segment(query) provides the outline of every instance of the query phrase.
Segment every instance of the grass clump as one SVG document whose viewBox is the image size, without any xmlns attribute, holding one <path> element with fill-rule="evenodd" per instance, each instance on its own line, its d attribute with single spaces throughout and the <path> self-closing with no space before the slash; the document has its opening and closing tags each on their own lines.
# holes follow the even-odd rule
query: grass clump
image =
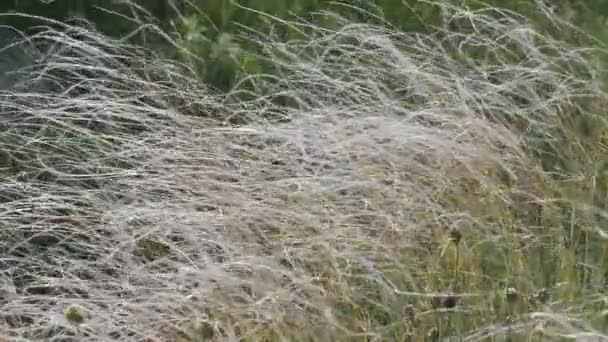
<svg viewBox="0 0 608 342">
<path fill-rule="evenodd" d="M 304 22 L 282 23 L 301 32 L 301 38 L 286 42 L 271 36 L 249 38 L 259 44 L 278 75 L 252 75 L 227 94 L 211 94 L 197 83 L 185 66 L 165 61 L 149 51 L 70 26 L 44 29 L 27 39 L 44 58 L 21 75 L 21 82 L 0 95 L 0 148 L 3 152 L 0 208 L 2 227 L 0 277 L 8 290 L 0 305 L 4 314 L 0 329 L 13 339 L 38 340 L 64 336 L 90 341 L 125 340 L 197 341 L 202 340 L 282 341 L 437 340 L 456 338 L 472 341 L 605 337 L 606 234 L 601 228 L 605 218 L 605 93 L 593 59 L 600 51 L 579 48 L 540 33 L 520 15 L 495 9 L 479 11 L 443 5 L 444 24 L 425 34 L 402 32 L 383 24 L 350 22 L 331 12 L 332 30 Z M 77 300 L 87 304 L 86 328 L 48 319 Z M 548 12 L 542 12 L 566 31 L 572 29 Z"/>
</svg>

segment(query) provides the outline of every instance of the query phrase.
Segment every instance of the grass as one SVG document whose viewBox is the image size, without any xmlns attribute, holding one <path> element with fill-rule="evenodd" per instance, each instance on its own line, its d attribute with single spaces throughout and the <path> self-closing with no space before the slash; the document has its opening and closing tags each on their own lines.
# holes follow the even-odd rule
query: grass
<svg viewBox="0 0 608 342">
<path fill-rule="evenodd" d="M 427 341 L 436 340 L 489 341 L 608 340 L 605 211 L 608 181 L 606 170 L 606 94 L 596 61 L 604 51 L 575 46 L 537 30 L 522 17 L 505 11 L 476 11 L 444 6 L 445 23 L 428 34 L 403 33 L 383 24 L 355 23 L 329 13 L 337 29 L 327 29 L 303 22 L 282 22 L 302 32 L 302 39 L 285 42 L 250 32 L 249 39 L 260 44 L 277 75 L 252 75 L 227 94 L 210 94 L 184 66 L 163 59 L 152 52 L 81 28 L 52 22 L 26 40 L 40 62 L 20 72 L 20 82 L 0 95 L 0 174 L 1 274 L 2 288 L 0 331 L 10 341 L 206 341 L 239 339 L 245 341 Z M 575 29 L 553 17 L 547 17 L 566 32 Z"/>
</svg>

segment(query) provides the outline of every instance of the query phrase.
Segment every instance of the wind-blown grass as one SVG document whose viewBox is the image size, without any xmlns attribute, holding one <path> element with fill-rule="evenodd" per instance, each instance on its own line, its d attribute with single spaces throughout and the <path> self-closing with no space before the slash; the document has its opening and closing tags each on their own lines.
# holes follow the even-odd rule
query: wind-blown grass
<svg viewBox="0 0 608 342">
<path fill-rule="evenodd" d="M 42 29 L 28 38 L 40 61 L 22 73 L 21 82 L 0 96 L 1 199 L 0 203 L 2 294 L 0 330 L 10 340 L 164 341 L 247 340 L 426 340 L 454 335 L 468 341 L 508 338 L 521 341 L 536 333 L 539 339 L 605 337 L 604 298 L 605 247 L 602 227 L 605 196 L 604 153 L 604 92 L 595 74 L 594 51 L 580 49 L 536 31 L 524 18 L 503 11 L 469 11 L 445 6 L 446 24 L 428 35 L 395 31 L 387 25 L 359 24 L 334 16 L 335 30 L 298 22 L 286 24 L 303 32 L 301 41 L 258 40 L 277 75 L 253 75 L 228 95 L 210 94 L 188 71 L 145 50 L 75 26 Z M 248 101 L 237 95 L 248 90 Z"/>
</svg>

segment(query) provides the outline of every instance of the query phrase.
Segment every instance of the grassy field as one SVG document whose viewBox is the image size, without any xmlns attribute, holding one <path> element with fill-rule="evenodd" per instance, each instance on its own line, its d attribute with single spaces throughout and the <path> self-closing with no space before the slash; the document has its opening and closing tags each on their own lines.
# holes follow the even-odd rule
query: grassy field
<svg viewBox="0 0 608 342">
<path fill-rule="evenodd" d="M 83 28 L 56 23 L 28 37 L 22 46 L 39 62 L 18 72 L 18 83 L 0 94 L 0 316 L 0 336 L 8 341 L 489 341 L 608 341 L 608 232 L 606 226 L 608 195 L 608 127 L 606 119 L 605 54 L 598 43 L 542 7 L 536 12 L 547 26 L 542 30 L 515 13 L 493 9 L 478 10 L 444 6 L 444 22 L 429 33 L 402 32 L 385 23 L 359 23 L 325 12 L 332 29 L 308 23 L 273 20 L 300 33 L 300 38 L 287 41 L 261 33 L 248 35 L 277 73 L 250 75 L 227 94 L 212 93 L 199 83 L 188 66 L 165 60 L 155 53 Z"/>
</svg>

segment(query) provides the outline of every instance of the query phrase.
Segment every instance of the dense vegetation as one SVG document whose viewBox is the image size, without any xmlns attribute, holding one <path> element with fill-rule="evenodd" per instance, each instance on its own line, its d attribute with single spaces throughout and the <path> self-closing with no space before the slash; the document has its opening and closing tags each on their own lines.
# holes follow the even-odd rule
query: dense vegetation
<svg viewBox="0 0 608 342">
<path fill-rule="evenodd" d="M 608 143 L 606 55 L 608 7 L 601 1 L 567 1 L 545 4 L 539 1 L 361 1 L 282 0 L 105 2 L 107 1 L 18 1 L 0 4 L 2 25 L 16 41 L 0 53 L 0 61 L 18 51 L 29 59 L 23 69 L 11 71 L 0 98 L 0 340 L 19 341 L 262 341 L 505 341 L 608 340 Z"/>
<path fill-rule="evenodd" d="M 251 43 L 250 34 L 252 30 L 263 34 L 272 32 L 283 39 L 298 38 L 297 31 L 275 25 L 269 16 L 291 20 L 301 18 L 327 26 L 332 24 L 330 19 L 319 16 L 321 11 L 334 11 L 345 17 L 353 20 L 388 24 L 406 32 L 427 32 L 441 20 L 440 9 L 431 2 L 418 0 L 404 2 L 400 0 L 337 0 L 251 0 L 247 1 L 213 0 L 160 0 L 114 1 L 89 0 L 83 1 L 29 1 L 18 0 L 0 3 L 0 12 L 17 12 L 61 20 L 71 20 L 77 22 L 75 18 L 85 18 L 101 32 L 112 37 L 123 37 L 128 36 L 138 43 L 144 42 L 155 47 L 157 51 L 163 50 L 166 55 L 190 64 L 204 83 L 227 92 L 244 74 L 267 72 L 270 67 L 257 58 L 256 44 Z M 567 19 L 587 32 L 604 41 L 608 41 L 608 29 L 605 24 L 608 17 L 608 3 L 601 0 L 587 1 L 570 0 L 552 3 L 548 9 Z M 543 33 L 555 33 L 553 25 L 537 7 L 533 0 L 494 0 L 487 3 L 524 14 Z M 129 35 L 141 28 L 142 22 L 155 24 L 173 36 L 175 42 L 187 52 L 150 34 Z M 23 29 L 41 24 L 40 20 L 21 16 L 17 17 L 5 17 L 6 24 Z M 472 9 L 482 8 L 484 3 L 468 0 L 443 1 Z M 562 34 L 559 39 L 577 39 Z"/>
</svg>

